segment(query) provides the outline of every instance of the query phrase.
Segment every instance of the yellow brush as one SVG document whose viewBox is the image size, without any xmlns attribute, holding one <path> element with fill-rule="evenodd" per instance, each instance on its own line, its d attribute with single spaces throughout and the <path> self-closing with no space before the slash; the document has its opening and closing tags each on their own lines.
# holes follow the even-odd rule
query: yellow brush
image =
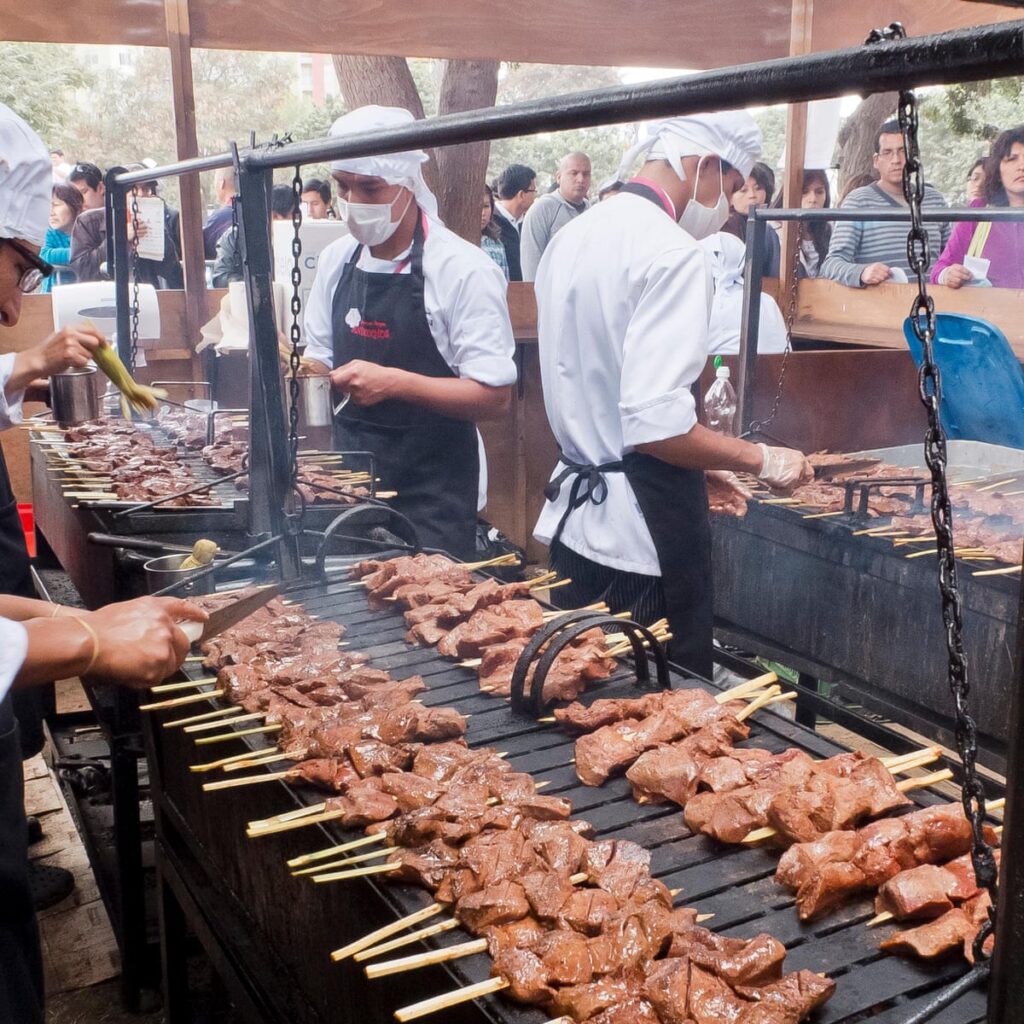
<svg viewBox="0 0 1024 1024">
<path fill-rule="evenodd" d="M 126 419 L 130 419 L 131 411 L 150 415 L 156 411 L 159 406 L 159 400 L 167 397 L 166 391 L 139 384 L 133 379 L 114 348 L 105 341 L 94 353 L 93 358 L 96 364 L 122 394 L 122 410 Z"/>
<path fill-rule="evenodd" d="M 185 558 L 179 567 L 181 569 L 197 569 L 209 565 L 219 551 L 219 547 L 216 542 L 208 539 L 200 539 L 195 542 L 191 555 Z"/>
</svg>

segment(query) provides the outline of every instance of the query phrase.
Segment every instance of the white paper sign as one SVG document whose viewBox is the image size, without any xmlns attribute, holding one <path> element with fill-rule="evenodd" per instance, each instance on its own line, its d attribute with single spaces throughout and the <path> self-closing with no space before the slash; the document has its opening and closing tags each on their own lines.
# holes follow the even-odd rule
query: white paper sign
<svg viewBox="0 0 1024 1024">
<path fill-rule="evenodd" d="M 991 283 L 988 279 L 988 275 L 990 267 L 990 260 L 986 258 L 973 256 L 964 256 L 963 265 L 972 275 L 972 280 L 965 282 L 965 286 L 984 287 L 991 287 Z"/>
<path fill-rule="evenodd" d="M 890 269 L 890 276 L 888 280 L 889 283 L 904 284 L 908 284 L 908 278 L 903 268 L 893 266 L 888 269 Z"/>
<path fill-rule="evenodd" d="M 164 227 L 164 202 L 158 197 L 139 197 L 134 200 L 137 205 L 137 213 L 133 213 L 131 197 L 128 200 L 129 233 L 131 237 L 131 223 L 134 215 L 139 227 L 138 256 L 141 258 L 162 261 L 164 257 L 165 246 Z"/>
</svg>

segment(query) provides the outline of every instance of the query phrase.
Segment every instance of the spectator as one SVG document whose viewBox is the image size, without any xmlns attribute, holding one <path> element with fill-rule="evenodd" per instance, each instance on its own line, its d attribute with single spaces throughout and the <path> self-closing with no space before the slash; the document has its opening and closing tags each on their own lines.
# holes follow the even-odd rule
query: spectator
<svg viewBox="0 0 1024 1024">
<path fill-rule="evenodd" d="M 235 173 L 233 167 L 219 168 L 214 172 L 214 189 L 217 207 L 208 217 L 202 229 L 204 246 L 204 260 L 212 260 L 216 258 L 217 243 L 231 225 L 233 217 L 232 201 L 236 191 Z"/>
<path fill-rule="evenodd" d="M 63 151 L 59 149 L 54 149 L 49 152 L 52 167 L 53 183 L 58 184 L 66 183 L 68 175 L 72 169 L 70 164 L 65 161 Z"/>
<path fill-rule="evenodd" d="M 829 252 L 821 267 L 820 276 L 830 278 L 849 287 L 871 287 L 889 281 L 897 271 L 897 279 L 908 277 L 911 271 L 907 255 L 907 222 L 880 223 L 868 220 L 838 222 L 833 231 Z M 902 180 L 906 157 L 901 129 L 896 120 L 890 120 L 881 126 L 877 135 L 873 163 L 879 174 L 879 181 L 850 192 L 843 205 L 844 209 L 868 211 L 882 209 L 906 210 Z M 950 236 L 949 223 L 926 224 L 931 252 L 940 252 Z M 946 209 L 947 205 L 940 192 L 925 183 L 922 207 L 926 209 Z"/>
<path fill-rule="evenodd" d="M 180 213 L 161 199 L 163 207 L 164 233 L 164 255 L 161 260 L 145 259 L 138 259 L 137 280 L 141 283 L 148 283 L 158 289 L 180 289 L 184 287 L 184 278 L 181 261 Z M 158 198 L 158 182 L 154 180 L 137 184 L 133 190 L 134 195 L 139 197 Z M 144 169 L 142 164 L 132 164 L 125 169 L 133 171 Z M 129 199 L 129 239 L 133 229 L 131 221 L 131 204 Z"/>
<path fill-rule="evenodd" d="M 587 210 L 591 176 L 591 163 L 588 155 L 576 151 L 562 158 L 556 176 L 557 190 L 541 197 L 531 207 L 523 222 L 521 256 L 523 279 L 529 281 L 534 280 L 539 262 L 547 245 L 558 230 Z"/>
<path fill-rule="evenodd" d="M 739 352 L 744 294 L 744 276 L 746 248 L 732 233 L 722 230 L 699 243 L 707 254 L 714 286 L 708 334 L 708 355 L 723 354 L 735 354 Z M 786 348 L 786 325 L 778 305 L 770 295 L 762 293 L 758 345 L 759 354 L 784 352 Z"/>
<path fill-rule="evenodd" d="M 495 204 L 493 192 L 485 183 L 481 216 L 481 238 L 480 247 L 494 260 L 504 273 L 506 280 L 510 277 L 506 252 L 501 240 L 501 233 L 498 225 L 495 221 Z"/>
<path fill-rule="evenodd" d="M 984 199 L 985 165 L 985 158 L 979 158 L 973 164 L 966 179 L 965 198 L 969 206 L 976 200 Z"/>
<path fill-rule="evenodd" d="M 947 246 L 933 267 L 931 281 L 956 288 L 975 282 L 1006 288 L 1024 288 L 1024 221 L 1007 222 L 960 222 L 955 225 Z M 984 165 L 984 180 L 982 197 L 971 200 L 971 207 L 985 206 L 1017 208 L 1024 208 L 1024 124 L 1003 132 L 993 143 L 991 153 Z"/>
<path fill-rule="evenodd" d="M 536 173 L 531 167 L 514 163 L 501 172 L 495 183 L 495 222 L 499 230 L 502 243 L 505 249 L 508 267 L 508 276 L 511 281 L 523 280 L 520 250 L 520 238 L 523 219 L 536 198 Z"/>
<path fill-rule="evenodd" d="M 67 182 L 75 187 L 83 196 L 85 210 L 103 209 L 105 189 L 102 170 L 95 164 L 87 162 L 79 162 L 72 167 L 67 177 Z"/>
<path fill-rule="evenodd" d="M 335 215 L 332 205 L 331 187 L 329 183 L 317 178 L 309 178 L 302 183 L 301 202 L 306 206 L 306 216 L 312 220 L 333 219 Z"/>
<path fill-rule="evenodd" d="M 797 276 L 803 278 L 815 278 L 819 276 L 820 268 L 829 251 L 833 225 L 825 221 L 799 222 L 800 264 Z M 827 175 L 824 170 L 813 169 L 804 171 L 801 205 L 801 209 L 826 209 L 831 207 L 830 187 Z"/>
<path fill-rule="evenodd" d="M 70 283 L 75 279 L 72 271 L 58 268 L 69 268 L 71 260 L 71 235 L 76 219 L 84 207 L 81 192 L 69 185 L 61 183 L 53 185 L 47 234 L 39 258 L 59 269 L 55 273 L 44 277 L 40 291 L 49 294 L 54 284 Z"/>
<path fill-rule="evenodd" d="M 624 182 L 617 178 L 608 179 L 599 187 L 598 194 L 598 201 L 601 202 L 619 193 L 624 186 Z"/>
<path fill-rule="evenodd" d="M 233 226 L 223 235 L 218 244 L 217 254 L 212 273 L 212 285 L 219 288 L 226 287 L 231 281 L 240 281 L 244 278 L 242 255 L 239 247 L 237 227 Z M 283 184 L 273 185 L 271 198 L 272 220 L 291 220 L 294 205 L 294 199 L 291 186 Z"/>
<path fill-rule="evenodd" d="M 775 176 L 770 167 L 762 162 L 757 162 L 753 166 L 742 187 L 732 194 L 730 216 L 723 228 L 745 243 L 748 214 L 751 207 L 765 205 L 771 202 L 775 189 Z M 776 230 L 768 230 L 766 234 L 766 248 L 762 271 L 762 276 L 778 278 L 780 270 L 781 242 Z"/>
</svg>

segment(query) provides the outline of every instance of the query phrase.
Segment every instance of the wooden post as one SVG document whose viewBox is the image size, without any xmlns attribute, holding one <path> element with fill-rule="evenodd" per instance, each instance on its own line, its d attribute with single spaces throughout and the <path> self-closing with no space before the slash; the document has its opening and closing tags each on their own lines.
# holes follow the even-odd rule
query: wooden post
<svg viewBox="0 0 1024 1024">
<path fill-rule="evenodd" d="M 806 103 L 789 104 L 787 115 L 786 150 L 784 173 L 783 205 L 786 209 L 799 207 L 802 195 L 808 107 Z M 796 56 L 812 52 L 813 0 L 792 0 L 790 55 Z M 783 226 L 780 269 L 780 299 L 784 310 L 793 285 L 794 265 L 798 234 L 798 223 L 788 220 Z"/>
<path fill-rule="evenodd" d="M 167 43 L 170 57 L 177 154 L 179 160 L 199 156 L 197 137 L 191 51 L 191 36 L 188 0 L 165 0 Z M 207 318 L 207 310 L 204 253 L 202 233 L 203 209 L 198 174 L 189 174 L 180 177 L 182 251 L 185 283 L 185 340 L 191 348 L 198 342 L 200 328 Z"/>
</svg>

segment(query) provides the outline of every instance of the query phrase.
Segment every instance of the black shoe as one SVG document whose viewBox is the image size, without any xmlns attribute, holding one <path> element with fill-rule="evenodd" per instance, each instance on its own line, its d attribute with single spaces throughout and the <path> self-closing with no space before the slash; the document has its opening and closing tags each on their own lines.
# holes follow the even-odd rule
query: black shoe
<svg viewBox="0 0 1024 1024">
<path fill-rule="evenodd" d="M 74 874 L 66 869 L 35 863 L 29 863 L 29 879 L 34 908 L 38 912 L 56 905 L 68 897 L 75 888 Z"/>
<path fill-rule="evenodd" d="M 27 827 L 28 845 L 31 846 L 41 841 L 44 836 L 42 825 L 39 819 L 35 816 L 28 816 L 27 821 Z"/>
</svg>

